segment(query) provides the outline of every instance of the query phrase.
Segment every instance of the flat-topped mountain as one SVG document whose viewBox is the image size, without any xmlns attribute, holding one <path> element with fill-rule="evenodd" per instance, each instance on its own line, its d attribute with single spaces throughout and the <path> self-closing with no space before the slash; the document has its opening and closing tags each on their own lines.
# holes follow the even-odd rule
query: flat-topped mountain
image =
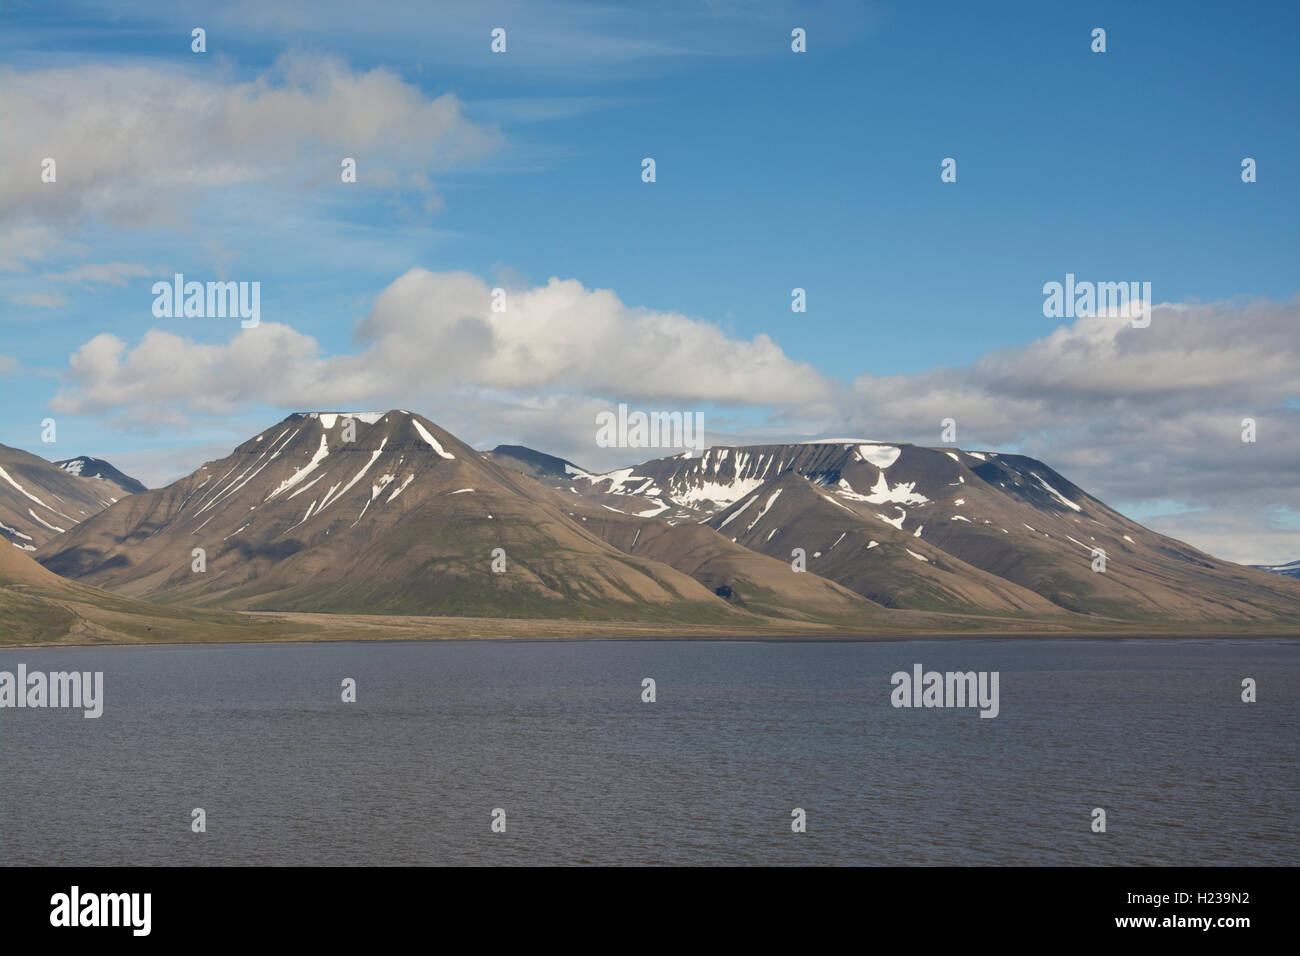
<svg viewBox="0 0 1300 956">
<path fill-rule="evenodd" d="M 572 474 L 557 484 L 610 508 L 673 522 L 701 521 L 745 547 L 789 562 L 796 547 L 805 553 L 808 569 L 888 607 L 970 612 L 975 609 L 1034 615 L 1049 607 L 1088 616 L 1155 623 L 1164 620 L 1252 622 L 1300 617 L 1300 589 L 1255 570 L 1220 560 L 1128 520 L 1040 461 L 1020 455 L 842 439 L 826 442 L 711 448 L 698 457 L 674 455 L 603 474 Z"/>
</svg>

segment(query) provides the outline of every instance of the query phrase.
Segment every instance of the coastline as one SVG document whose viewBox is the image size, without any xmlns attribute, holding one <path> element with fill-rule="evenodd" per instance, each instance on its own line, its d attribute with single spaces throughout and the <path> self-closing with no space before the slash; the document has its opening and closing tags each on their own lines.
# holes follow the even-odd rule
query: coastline
<svg viewBox="0 0 1300 956">
<path fill-rule="evenodd" d="M 161 639 L 86 640 L 82 635 L 68 635 L 71 640 L 0 642 L 0 651 L 63 648 L 225 645 L 285 645 L 311 643 L 392 643 L 446 641 L 564 642 L 583 641 L 688 641 L 787 643 L 868 643 L 924 641 L 1089 640 L 1119 641 L 1260 640 L 1300 640 L 1300 629 L 1283 626 L 1259 628 L 1195 627 L 1152 628 L 1128 627 L 1097 629 L 1027 627 L 1023 629 L 904 629 L 858 630 L 827 626 L 776 628 L 723 628 L 712 626 L 657 625 L 643 622 L 599 622 L 545 619 L 487 618 L 440 618 L 315 614 L 304 612 L 241 612 L 263 624 L 279 622 L 302 630 L 241 639 L 196 637 L 190 640 Z"/>
</svg>

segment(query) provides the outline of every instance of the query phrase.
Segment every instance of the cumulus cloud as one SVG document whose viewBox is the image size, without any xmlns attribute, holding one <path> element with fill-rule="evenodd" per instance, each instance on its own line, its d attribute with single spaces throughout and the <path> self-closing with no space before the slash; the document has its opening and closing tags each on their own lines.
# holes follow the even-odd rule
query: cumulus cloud
<svg viewBox="0 0 1300 956">
<path fill-rule="evenodd" d="M 181 67 L 114 63 L 0 72 L 0 127 L 5 130 L 6 149 L 0 155 L 0 207 L 8 239 L 0 238 L 0 263 L 23 268 L 23 237 L 50 245 L 60 234 L 96 219 L 118 226 L 180 226 L 210 190 L 254 184 L 304 188 L 339 184 L 341 157 L 353 157 L 359 166 L 358 188 L 392 188 L 411 191 L 430 209 L 438 204 L 429 179 L 435 172 L 491 153 L 502 141 L 497 129 L 465 119 L 460 101 L 450 93 L 431 97 L 384 67 L 356 72 L 334 58 L 287 54 L 267 73 L 246 81 Z M 39 175 L 46 157 L 56 160 L 57 181 L 44 183 Z"/>
<path fill-rule="evenodd" d="M 167 410 L 163 422 L 182 423 L 187 414 L 227 415 L 256 402 L 293 406 L 322 392 L 328 363 L 321 360 L 316 340 L 282 324 L 264 322 L 222 344 L 199 344 L 173 332 L 152 329 L 133 348 L 112 333 L 101 333 L 83 344 L 70 358 L 64 386 L 51 401 L 52 410 L 65 413 L 113 413 L 125 421 L 157 421 L 161 409 Z"/>
<path fill-rule="evenodd" d="M 801 404 L 828 396 L 830 385 L 810 365 L 793 361 L 765 334 L 748 341 L 732 338 L 714 324 L 677 314 L 627 306 L 611 290 L 587 289 L 578 280 L 553 278 L 543 287 L 505 291 L 503 312 L 492 310 L 492 290 L 477 277 L 464 273 L 438 274 L 414 268 L 386 288 L 357 330 L 358 340 L 371 345 L 361 362 L 410 379 L 514 389 L 533 389 L 553 386 L 639 399 L 752 404 Z"/>
<path fill-rule="evenodd" d="M 265 321 L 219 345 L 197 343 L 171 331 L 150 330 L 134 348 L 108 332 L 89 340 L 72 355 L 65 385 L 51 404 L 57 412 L 88 413 L 162 403 L 175 410 L 221 415 L 252 403 L 313 408 L 394 398 L 397 404 L 413 404 L 411 396 L 464 387 L 523 393 L 551 389 L 620 399 L 795 406 L 829 397 L 833 386 L 810 366 L 789 359 L 768 336 L 735 339 L 707 321 L 625 305 L 612 291 L 587 289 L 577 280 L 552 279 L 543 286 L 505 291 L 505 311 L 493 312 L 493 289 L 474 275 L 412 269 L 388 286 L 355 329 L 360 352 L 323 357 L 315 340 L 283 324 Z"/>
</svg>

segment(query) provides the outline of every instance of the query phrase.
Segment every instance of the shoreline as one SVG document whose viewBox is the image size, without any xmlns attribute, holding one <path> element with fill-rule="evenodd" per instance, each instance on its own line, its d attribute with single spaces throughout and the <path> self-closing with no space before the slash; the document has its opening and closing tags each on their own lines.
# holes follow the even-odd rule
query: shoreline
<svg viewBox="0 0 1300 956">
<path fill-rule="evenodd" d="M 892 643 L 944 641 L 995 642 L 1032 640 L 1047 641 L 1164 641 L 1175 642 L 1202 641 L 1300 641 L 1300 630 L 1231 631 L 1226 629 L 1186 632 L 1169 630 L 1149 631 L 1134 629 L 1111 631 L 1013 631 L 1009 632 L 971 631 L 929 631 L 877 633 L 744 633 L 702 630 L 697 633 L 639 632 L 635 624 L 627 629 L 629 633 L 557 633 L 525 635 L 515 633 L 481 634 L 460 633 L 368 636 L 352 633 L 333 636 L 285 636 L 244 640 L 76 641 L 0 643 L 0 653 L 8 650 L 217 646 L 282 646 L 344 643 L 369 644 L 463 642 L 546 643 L 663 641 L 672 642 L 816 643 Z"/>
</svg>

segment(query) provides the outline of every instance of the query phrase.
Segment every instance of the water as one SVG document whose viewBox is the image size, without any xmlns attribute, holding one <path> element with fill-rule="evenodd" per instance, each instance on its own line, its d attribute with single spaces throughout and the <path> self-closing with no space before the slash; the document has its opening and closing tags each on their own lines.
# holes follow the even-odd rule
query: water
<svg viewBox="0 0 1300 956">
<path fill-rule="evenodd" d="M 1295 818 L 1300 707 L 1300 658 L 1295 641 L 1052 641 L 1025 639 L 859 643 L 661 642 L 458 642 L 76 648 L 0 651 L 0 670 L 103 670 L 106 710 L 96 721 L 67 710 L 0 710 L 0 861 L 10 864 L 1297 864 L 1300 847 Z M 1000 716 L 982 720 L 975 709 L 894 709 L 889 675 L 919 662 L 927 669 L 1000 671 Z M 1259 703 L 1241 703 L 1241 678 L 1257 680 Z M 1089 831 L 1093 807 L 1108 811 L 1106 834 Z M 641 678 L 656 679 L 658 702 L 641 703 Z M 340 702 L 344 677 L 357 680 L 357 703 Z M 790 832 L 794 807 L 807 810 L 807 833 Z M 207 833 L 190 832 L 194 807 L 206 810 Z M 491 813 L 505 809 L 507 833 L 491 833 Z"/>
</svg>

